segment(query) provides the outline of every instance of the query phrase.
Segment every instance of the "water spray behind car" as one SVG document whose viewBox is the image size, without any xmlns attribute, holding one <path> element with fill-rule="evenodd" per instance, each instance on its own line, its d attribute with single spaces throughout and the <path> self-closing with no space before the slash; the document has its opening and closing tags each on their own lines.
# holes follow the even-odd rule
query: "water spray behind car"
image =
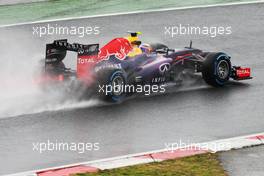
<svg viewBox="0 0 264 176">
<path fill-rule="evenodd" d="M 0 44 L 1 51 L 0 66 L 0 78 L 1 82 L 0 91 L 0 118 L 7 118 L 5 117 L 27 114 L 64 109 L 79 107 L 87 107 L 92 105 L 96 105 L 96 102 L 92 100 L 82 101 L 77 100 L 78 94 L 76 93 L 71 95 L 66 93 L 69 86 L 61 87 L 48 92 L 48 93 L 40 89 L 39 85 L 36 84 L 38 75 L 39 75 L 43 67 L 43 61 L 45 58 L 45 54 L 40 46 L 43 45 L 42 41 L 36 40 L 32 41 L 30 36 L 26 33 L 21 32 L 21 36 L 23 39 L 18 42 L 7 36 L 13 35 L 11 31 L 6 30 L 5 33 L 0 34 L 1 41 Z M 24 37 L 28 39 L 24 41 Z M 78 89 L 80 94 L 81 89 Z"/>
</svg>

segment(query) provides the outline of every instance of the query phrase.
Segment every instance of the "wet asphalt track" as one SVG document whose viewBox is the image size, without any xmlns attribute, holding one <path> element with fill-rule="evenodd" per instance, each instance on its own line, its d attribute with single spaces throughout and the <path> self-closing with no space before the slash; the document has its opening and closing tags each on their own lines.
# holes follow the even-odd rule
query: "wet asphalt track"
<svg viewBox="0 0 264 176">
<path fill-rule="evenodd" d="M 264 84 L 264 68 L 263 47 L 264 35 L 263 31 L 264 21 L 264 4 L 254 4 L 225 7 L 220 7 L 152 13 L 117 16 L 58 22 L 56 24 L 73 25 L 97 25 L 101 27 L 101 34 L 97 36 L 92 36 L 85 38 L 79 38 L 75 36 L 68 37 L 71 42 L 93 43 L 97 41 L 102 43 L 114 36 L 122 36 L 124 31 L 131 30 L 138 30 L 143 32 L 145 40 L 162 41 L 172 47 L 182 47 L 188 44 L 189 39 L 193 38 L 194 46 L 202 49 L 215 50 L 221 50 L 231 54 L 233 63 L 252 66 L 254 79 L 239 83 L 232 83 L 222 89 L 216 89 L 203 84 L 198 85 L 193 88 L 163 95 L 153 97 L 135 98 L 118 105 L 103 106 L 42 113 L 4 118 L 0 119 L 0 174 L 5 174 L 66 164 L 151 150 L 165 148 L 165 143 L 182 141 L 188 143 L 206 141 L 242 135 L 254 133 L 263 132 L 264 94 L 263 88 Z M 45 42 L 58 38 L 56 36 L 41 38 L 32 35 L 31 25 L 3 29 L 0 29 L 1 47 L 5 49 L 11 47 L 5 45 L 6 41 L 13 41 L 20 54 L 30 57 L 38 53 L 44 53 Z M 217 25 L 232 26 L 232 35 L 213 38 L 206 36 L 180 36 L 173 38 L 164 35 L 164 26 L 171 25 L 178 25 L 179 23 L 197 25 Z M 74 152 L 48 152 L 41 154 L 32 150 L 32 142 L 43 142 L 48 140 L 52 141 L 77 142 L 100 142 L 100 151 L 88 152 L 81 154 Z"/>
<path fill-rule="evenodd" d="M 264 156 L 263 154 L 264 146 L 255 146 L 257 147 L 253 147 L 236 150 L 220 153 L 219 156 L 224 168 L 230 176 L 239 176 L 244 175 L 257 176 L 261 176 L 264 174 L 263 161 Z"/>
</svg>

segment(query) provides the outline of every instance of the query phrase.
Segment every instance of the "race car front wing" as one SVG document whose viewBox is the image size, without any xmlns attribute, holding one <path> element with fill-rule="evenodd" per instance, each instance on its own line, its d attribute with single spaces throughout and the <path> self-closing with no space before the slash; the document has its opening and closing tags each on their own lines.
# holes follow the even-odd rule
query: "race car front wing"
<svg viewBox="0 0 264 176">
<path fill-rule="evenodd" d="M 247 67 L 235 66 L 233 66 L 232 68 L 231 77 L 235 80 L 239 80 L 237 81 L 241 80 L 252 79 L 251 74 L 251 69 Z"/>
</svg>

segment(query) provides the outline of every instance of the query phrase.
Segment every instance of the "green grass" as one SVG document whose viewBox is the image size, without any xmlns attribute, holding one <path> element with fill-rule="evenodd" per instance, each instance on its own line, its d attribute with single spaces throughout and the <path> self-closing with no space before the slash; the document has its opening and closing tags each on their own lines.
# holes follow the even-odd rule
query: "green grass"
<svg viewBox="0 0 264 176">
<path fill-rule="evenodd" d="M 227 175 L 220 164 L 216 154 L 207 153 L 209 154 L 205 154 L 188 157 L 183 158 L 174 160 L 170 160 L 161 162 L 157 162 L 148 164 L 138 165 L 109 170 L 104 170 L 97 173 L 77 174 L 73 176 L 227 176 Z"/>
<path fill-rule="evenodd" d="M 153 9 L 165 8 L 172 7 L 180 7 L 184 6 L 199 5 L 221 3 L 241 1 L 251 1 L 249 0 L 191 0 L 187 1 L 177 0 L 163 0 L 165 1 L 157 0 L 49 0 L 51 1 L 22 4 L 0 6 L 0 24 L 6 24 L 27 22 L 59 18 L 74 17 L 92 15 L 111 13 L 124 12 L 140 10 Z"/>
</svg>

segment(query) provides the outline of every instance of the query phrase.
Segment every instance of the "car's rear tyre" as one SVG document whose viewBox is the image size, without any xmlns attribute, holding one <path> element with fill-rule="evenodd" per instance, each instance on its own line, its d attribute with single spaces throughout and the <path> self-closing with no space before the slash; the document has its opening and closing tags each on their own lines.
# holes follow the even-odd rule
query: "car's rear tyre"
<svg viewBox="0 0 264 176">
<path fill-rule="evenodd" d="M 207 84 L 208 84 L 215 87 L 219 87 L 224 86 L 229 79 L 230 78 L 231 70 L 231 66 L 230 57 L 224 53 L 209 53 L 206 57 L 205 61 L 203 63 L 202 70 L 202 74 L 203 78 Z"/>
<path fill-rule="evenodd" d="M 100 91 L 100 97 L 104 99 L 105 101 L 116 102 L 120 102 L 124 100 L 126 96 L 126 92 L 124 90 L 125 86 L 127 83 L 127 77 L 124 71 L 120 70 L 106 70 L 108 71 L 104 71 L 99 81 L 99 85 L 100 87 L 104 87 L 103 90 Z"/>
</svg>

